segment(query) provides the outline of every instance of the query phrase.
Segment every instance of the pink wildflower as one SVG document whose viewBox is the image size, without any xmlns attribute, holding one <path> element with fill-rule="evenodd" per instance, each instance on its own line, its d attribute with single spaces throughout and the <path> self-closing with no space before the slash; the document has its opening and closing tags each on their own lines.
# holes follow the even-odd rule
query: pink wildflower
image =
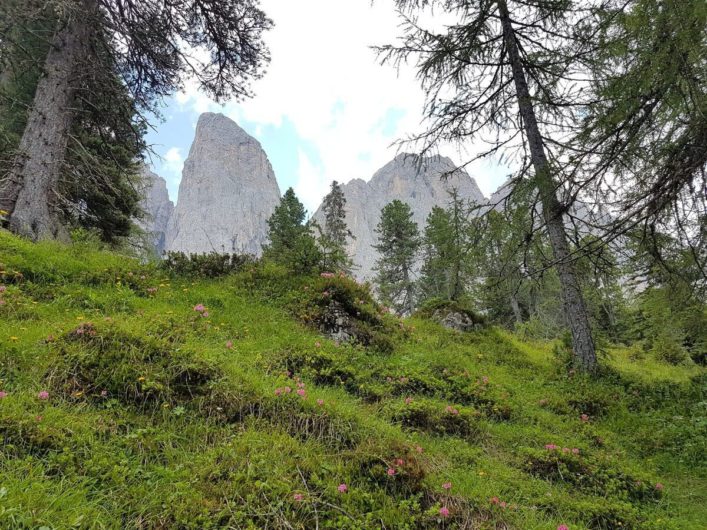
<svg viewBox="0 0 707 530">
<path fill-rule="evenodd" d="M 322 272 L 320 275 L 320 277 L 325 278 L 331 278 L 335 277 L 335 274 L 331 272 Z"/>
<path fill-rule="evenodd" d="M 576 455 L 578 455 L 580 452 L 581 451 L 577 448 L 572 448 L 572 453 Z"/>
<path fill-rule="evenodd" d="M 8 392 L 0 391 L 0 399 L 2 399 L 6 398 L 8 394 L 6 393 Z"/>
<path fill-rule="evenodd" d="M 424 449 L 420 446 L 418 446 L 420 445 L 416 446 L 416 451 L 419 453 L 423 453 Z"/>
<path fill-rule="evenodd" d="M 341 483 L 337 488 L 340 493 L 345 493 L 348 491 L 348 487 L 345 483 Z"/>
<path fill-rule="evenodd" d="M 448 517 L 450 512 L 449 513 L 449 509 L 446 507 L 441 507 L 439 511 L 439 514 L 443 517 Z"/>
<path fill-rule="evenodd" d="M 37 422 L 41 422 L 43 420 L 43 416 L 39 415 L 35 416 L 35 421 Z"/>
<path fill-rule="evenodd" d="M 450 490 L 452 487 L 452 483 L 450 482 L 446 482 L 442 484 L 442 488 L 446 490 Z"/>
<path fill-rule="evenodd" d="M 403 459 L 399 458 L 395 460 L 395 464 L 400 467 L 401 465 L 402 467 L 405 463 L 405 461 Z"/>
<path fill-rule="evenodd" d="M 2 293 L 6 291 L 7 289 L 5 285 L 0 285 L 0 293 Z"/>
<path fill-rule="evenodd" d="M 316 403 L 317 403 L 318 406 L 323 406 L 324 404 L 324 400 L 322 399 L 317 399 Z"/>
<path fill-rule="evenodd" d="M 392 476 L 396 474 L 396 470 L 393 468 L 388 468 L 386 472 L 388 474 L 386 475 Z"/>
<path fill-rule="evenodd" d="M 283 392 L 286 393 L 291 393 L 292 389 L 290 388 L 292 387 L 286 386 L 283 388 Z"/>
<path fill-rule="evenodd" d="M 566 447 L 564 447 L 563 449 L 562 447 L 562 452 L 566 454 L 570 452 L 570 449 Z"/>
<path fill-rule="evenodd" d="M 203 311 L 201 315 L 202 317 L 207 318 L 208 318 L 209 314 L 208 311 Z"/>
<path fill-rule="evenodd" d="M 543 447 L 548 450 L 554 450 L 558 449 L 558 446 L 554 444 L 547 444 Z"/>
<path fill-rule="evenodd" d="M 278 396 L 282 394 L 282 389 L 280 388 L 276 388 L 274 393 L 275 393 L 276 396 Z"/>
<path fill-rule="evenodd" d="M 194 311 L 199 312 L 204 312 L 206 309 L 204 305 L 202 304 L 198 304 L 193 307 L 193 309 Z"/>
<path fill-rule="evenodd" d="M 491 504 L 499 504 L 500 501 L 498 497 L 495 496 L 491 498 L 490 501 Z"/>
<path fill-rule="evenodd" d="M 302 397 L 304 397 L 306 396 L 306 392 L 305 389 L 301 388 L 300 387 L 297 391 L 297 394 Z"/>
<path fill-rule="evenodd" d="M 659 482 L 660 483 L 656 483 L 655 488 L 658 491 L 663 491 L 664 487 L 664 485 L 663 484 Z"/>
<path fill-rule="evenodd" d="M 483 384 L 487 384 L 489 383 L 489 379 L 488 376 L 483 376 L 482 378 L 482 382 Z"/>
<path fill-rule="evenodd" d="M 580 417 L 581 421 L 586 423 L 587 422 L 589 421 L 589 416 L 586 414 L 582 414 Z"/>
<path fill-rule="evenodd" d="M 406 397 L 405 400 L 405 404 L 408 405 L 412 403 L 413 399 L 410 397 Z"/>
<path fill-rule="evenodd" d="M 293 496 L 295 501 L 300 502 L 304 500 L 304 495 L 300 493 L 295 493 Z"/>
<path fill-rule="evenodd" d="M 38 392 L 38 398 L 42 400 L 47 400 L 49 397 L 49 393 L 45 390 Z"/>
<path fill-rule="evenodd" d="M 315 343 L 315 347 L 320 348 L 321 346 L 321 342 L 317 341 Z"/>
<path fill-rule="evenodd" d="M 506 508 L 507 506 L 507 505 L 506 501 L 501 501 L 499 505 L 500 505 L 501 508 Z"/>
<path fill-rule="evenodd" d="M 233 342 L 230 340 L 229 339 L 226 343 L 226 348 L 228 349 L 232 349 L 233 347 Z"/>
<path fill-rule="evenodd" d="M 540 406 L 545 406 L 549 403 L 548 399 L 544 398 L 540 400 L 539 399 L 538 404 Z"/>
<path fill-rule="evenodd" d="M 557 530 L 569 530 L 569 527 L 567 525 L 563 524 L 562 524 L 557 527 Z"/>
</svg>

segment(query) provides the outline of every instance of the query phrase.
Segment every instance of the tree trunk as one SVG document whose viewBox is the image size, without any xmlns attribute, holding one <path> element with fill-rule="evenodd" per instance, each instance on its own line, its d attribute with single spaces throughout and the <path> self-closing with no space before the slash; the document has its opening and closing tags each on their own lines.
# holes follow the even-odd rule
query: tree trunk
<svg viewBox="0 0 707 530">
<path fill-rule="evenodd" d="M 14 162 L 0 207 L 10 212 L 10 229 L 35 240 L 59 237 L 64 232 L 55 210 L 57 185 L 65 158 L 73 115 L 72 105 L 78 82 L 78 73 L 81 60 L 86 56 L 88 31 L 82 15 L 78 12 L 56 32 L 45 62 L 44 73 L 38 82 L 34 100 L 19 146 L 19 153 Z"/>
<path fill-rule="evenodd" d="M 529 146 L 535 177 L 541 200 L 544 218 L 555 262 L 562 288 L 564 309 L 572 334 L 574 354 L 580 369 L 586 372 L 595 372 L 597 367 L 596 354 L 586 307 L 570 256 L 570 249 L 565 230 L 563 216 L 563 208 L 556 196 L 556 185 L 551 173 L 535 114 L 508 9 L 506 0 L 497 0 L 505 44 L 514 80 L 518 105 Z"/>
<path fill-rule="evenodd" d="M 518 301 L 515 293 L 510 293 L 510 303 L 513 313 L 516 322 L 520 324 L 523 322 L 522 315 Z"/>
</svg>

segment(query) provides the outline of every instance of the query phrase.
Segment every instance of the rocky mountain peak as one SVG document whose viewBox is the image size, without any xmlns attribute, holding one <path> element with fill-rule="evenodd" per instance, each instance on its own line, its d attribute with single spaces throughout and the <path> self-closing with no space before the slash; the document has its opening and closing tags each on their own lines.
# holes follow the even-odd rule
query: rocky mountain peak
<svg viewBox="0 0 707 530">
<path fill-rule="evenodd" d="M 219 113 L 204 113 L 199 117 L 193 142 L 183 169 L 177 204 L 169 224 L 166 245 L 167 251 L 180 251 L 188 253 L 206 253 L 214 251 L 221 253 L 247 253 L 257 255 L 261 254 L 261 246 L 267 238 L 267 220 L 279 202 L 280 192 L 272 167 L 260 143 L 229 118 Z"/>
<path fill-rule="evenodd" d="M 145 214 L 143 218 L 137 221 L 138 226 L 144 230 L 154 250 L 161 255 L 165 247 L 166 232 L 169 221 L 174 209 L 174 205 L 170 199 L 165 180 L 144 165 L 141 170 L 142 182 L 141 192 L 143 197 L 140 206 Z"/>
</svg>

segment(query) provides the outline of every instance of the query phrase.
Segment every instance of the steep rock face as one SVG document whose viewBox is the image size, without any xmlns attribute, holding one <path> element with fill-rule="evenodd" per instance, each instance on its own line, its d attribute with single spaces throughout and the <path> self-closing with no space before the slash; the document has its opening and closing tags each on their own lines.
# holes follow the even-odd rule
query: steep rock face
<svg viewBox="0 0 707 530">
<path fill-rule="evenodd" d="M 259 142 L 249 135 L 234 122 L 222 114 L 203 113 L 198 120 L 195 137 L 183 169 L 177 204 L 169 224 L 166 246 L 167 251 L 179 251 L 189 253 L 206 253 L 214 251 L 221 253 L 245 253 L 259 255 L 267 236 L 267 221 L 280 201 L 279 188 L 271 165 Z"/>
<path fill-rule="evenodd" d="M 400 154 L 376 172 L 368 183 L 358 178 L 341 186 L 347 200 L 346 208 L 347 212 L 346 221 L 349 228 L 356 238 L 349 243 L 348 250 L 358 268 L 353 274 L 360 279 L 369 280 L 374 276 L 373 268 L 377 257 L 377 251 L 371 246 L 377 242 L 375 230 L 380 218 L 381 209 L 396 198 L 410 205 L 421 233 L 424 229 L 426 219 L 433 206 L 445 207 L 450 200 L 449 191 L 455 188 L 462 199 L 484 204 L 486 200 L 474 180 L 465 171 L 456 171 L 445 179 L 441 178 L 444 174 L 453 170 L 457 166 L 448 158 L 439 156 L 427 157 L 419 165 L 417 156 L 406 154 Z M 314 215 L 316 221 L 323 225 L 323 213 L 320 207 Z"/>
<path fill-rule="evenodd" d="M 169 197 L 165 180 L 144 165 L 141 172 L 143 178 L 141 191 L 143 198 L 140 204 L 141 209 L 145 212 L 144 218 L 137 221 L 138 226 L 144 230 L 157 254 L 160 255 L 164 252 L 167 227 L 174 208 L 173 204 Z"/>
</svg>

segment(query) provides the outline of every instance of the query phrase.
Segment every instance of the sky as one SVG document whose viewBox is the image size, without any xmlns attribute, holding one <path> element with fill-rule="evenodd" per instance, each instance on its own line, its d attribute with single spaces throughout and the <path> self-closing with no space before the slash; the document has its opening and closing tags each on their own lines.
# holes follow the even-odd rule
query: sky
<svg viewBox="0 0 707 530">
<path fill-rule="evenodd" d="M 272 165 L 282 193 L 291 186 L 310 212 L 315 211 L 333 180 L 345 182 L 355 178 L 370 179 L 375 171 L 392 159 L 400 149 L 394 142 L 423 129 L 422 113 L 424 96 L 412 66 L 397 70 L 389 65 L 380 65 L 372 45 L 392 43 L 401 32 L 392 0 L 289 0 L 261 0 L 261 6 L 276 25 L 265 37 L 272 59 L 264 77 L 253 84 L 255 97 L 239 102 L 228 102 L 220 106 L 198 90 L 194 83 L 187 82 L 184 90 L 164 102 L 162 122 L 156 121 L 147 138 L 157 156 L 152 158 L 153 170 L 166 179 L 171 199 L 176 202 L 183 163 L 188 155 L 198 117 L 203 111 L 220 112 L 231 118 L 261 143 Z M 466 169 L 488 197 L 505 179 L 509 170 L 491 160 L 478 162 Z M 475 150 L 473 146 L 441 146 L 440 153 L 459 163 Z"/>
</svg>

